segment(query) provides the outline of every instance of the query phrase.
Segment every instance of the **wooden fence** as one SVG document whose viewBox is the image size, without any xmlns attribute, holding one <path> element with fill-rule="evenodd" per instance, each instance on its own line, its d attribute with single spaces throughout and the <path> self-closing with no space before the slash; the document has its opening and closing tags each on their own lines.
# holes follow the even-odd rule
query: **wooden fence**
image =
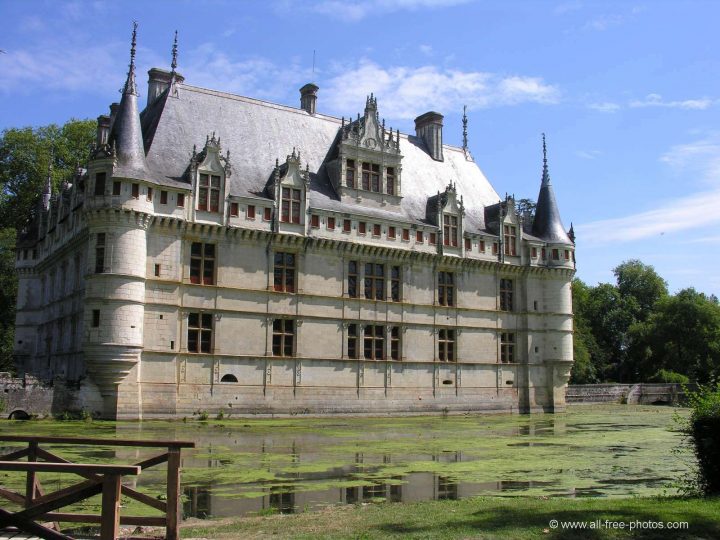
<svg viewBox="0 0 720 540">
<path fill-rule="evenodd" d="M 11 526 L 48 540 L 71 539 L 59 531 L 43 526 L 38 522 L 57 522 L 100 523 L 100 540 L 113 540 L 119 537 L 119 525 L 152 526 L 165 527 L 167 540 L 179 540 L 179 523 L 182 517 L 180 505 L 180 469 L 182 448 L 195 448 L 195 442 L 179 441 L 147 441 L 137 440 L 52 437 L 0 436 L 0 443 L 27 443 L 27 447 L 0 457 L 0 470 L 26 472 L 26 488 L 24 494 L 0 487 L 0 496 L 23 507 L 20 511 L 13 513 L 0 508 L 0 528 Z M 166 452 L 131 465 L 106 465 L 73 463 L 41 447 L 42 444 L 85 446 L 132 447 L 141 448 L 166 448 Z M 166 500 L 162 501 L 122 484 L 121 477 L 139 475 L 144 470 L 167 462 L 167 481 Z M 50 493 L 45 493 L 38 478 L 38 472 L 70 473 L 78 475 L 86 480 Z M 165 513 L 158 517 L 120 515 L 120 494 Z M 102 514 L 88 514 L 57 512 L 62 508 L 102 493 Z M 25 457 L 28 461 L 17 461 Z"/>
</svg>

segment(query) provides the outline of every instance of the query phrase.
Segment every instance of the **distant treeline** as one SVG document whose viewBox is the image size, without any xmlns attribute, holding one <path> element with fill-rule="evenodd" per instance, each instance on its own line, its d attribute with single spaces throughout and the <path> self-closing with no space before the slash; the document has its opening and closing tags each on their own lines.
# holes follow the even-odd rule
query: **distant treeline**
<svg viewBox="0 0 720 540">
<path fill-rule="evenodd" d="M 695 381 L 703 383 L 718 379 L 720 372 L 720 305 L 717 297 L 699 292 L 692 288 L 684 289 L 673 295 L 668 293 L 667 284 L 652 267 L 637 260 L 629 260 L 614 268 L 615 284 L 606 283 L 590 286 L 578 279 L 574 280 L 572 286 L 575 321 L 574 348 L 575 362 L 570 383 L 623 382 L 680 382 Z"/>
</svg>

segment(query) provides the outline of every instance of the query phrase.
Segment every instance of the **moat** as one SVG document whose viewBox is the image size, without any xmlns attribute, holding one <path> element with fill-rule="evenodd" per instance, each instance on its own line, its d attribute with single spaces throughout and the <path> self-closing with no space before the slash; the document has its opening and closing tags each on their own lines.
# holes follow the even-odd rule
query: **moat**
<svg viewBox="0 0 720 540">
<path fill-rule="evenodd" d="M 682 438 L 672 417 L 679 410 L 668 407 L 607 405 L 570 407 L 567 413 L 552 415 L 485 415 L 418 417 L 247 419 L 221 419 L 134 423 L 41 421 L 1 423 L 3 435 L 20 434 L 194 440 L 199 448 L 183 454 L 184 509 L 186 516 L 203 517 L 237 516 L 251 513 L 312 511 L 326 505 L 386 501 L 404 502 L 437 499 L 454 499 L 481 495 L 571 497 L 622 497 L 675 492 L 671 486 L 687 472 L 690 455 L 680 447 Z M 144 458 L 145 451 L 84 449 L 58 446 L 57 453 L 76 462 L 130 462 Z M 164 481 L 162 473 L 149 470 L 137 479 L 138 488 L 153 494 Z M 17 482 L 23 479 L 0 475 L 0 484 Z"/>
</svg>

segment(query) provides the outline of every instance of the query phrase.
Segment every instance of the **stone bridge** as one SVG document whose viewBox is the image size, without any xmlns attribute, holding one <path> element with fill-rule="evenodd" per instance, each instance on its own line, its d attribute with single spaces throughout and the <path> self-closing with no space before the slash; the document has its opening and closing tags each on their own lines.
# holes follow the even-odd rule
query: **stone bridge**
<svg viewBox="0 0 720 540">
<path fill-rule="evenodd" d="M 655 383 L 621 384 L 610 383 L 606 384 L 568 385 L 566 392 L 566 402 L 570 404 L 599 403 L 652 404 L 676 404 L 684 399 L 684 392 L 683 385 L 676 383 Z"/>
</svg>

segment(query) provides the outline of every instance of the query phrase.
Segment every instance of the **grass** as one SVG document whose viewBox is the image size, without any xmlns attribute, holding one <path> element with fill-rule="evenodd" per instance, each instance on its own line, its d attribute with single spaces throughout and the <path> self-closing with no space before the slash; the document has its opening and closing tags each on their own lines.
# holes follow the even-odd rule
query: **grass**
<svg viewBox="0 0 720 540">
<path fill-rule="evenodd" d="M 533 539 L 537 538 L 594 540 L 623 538 L 660 539 L 670 538 L 679 539 L 720 538 L 720 498 L 694 499 L 656 497 L 620 499 L 590 498 L 578 499 L 556 498 L 516 498 L 482 497 L 455 501 L 436 501 L 413 503 L 387 503 L 330 507 L 318 512 L 289 515 L 275 515 L 205 521 L 193 520 L 185 523 L 182 530 L 182 538 L 243 539 L 285 538 L 300 539 L 435 539 Z M 579 531 L 550 527 L 550 520 L 562 522 L 586 522 L 588 528 Z M 625 529 L 600 528 L 590 529 L 590 523 L 596 520 L 625 523 Z M 667 522 L 688 522 L 688 529 L 668 531 Z M 630 522 L 645 524 L 644 528 L 629 531 Z M 664 529 L 649 528 L 649 522 L 662 522 Z"/>
</svg>

